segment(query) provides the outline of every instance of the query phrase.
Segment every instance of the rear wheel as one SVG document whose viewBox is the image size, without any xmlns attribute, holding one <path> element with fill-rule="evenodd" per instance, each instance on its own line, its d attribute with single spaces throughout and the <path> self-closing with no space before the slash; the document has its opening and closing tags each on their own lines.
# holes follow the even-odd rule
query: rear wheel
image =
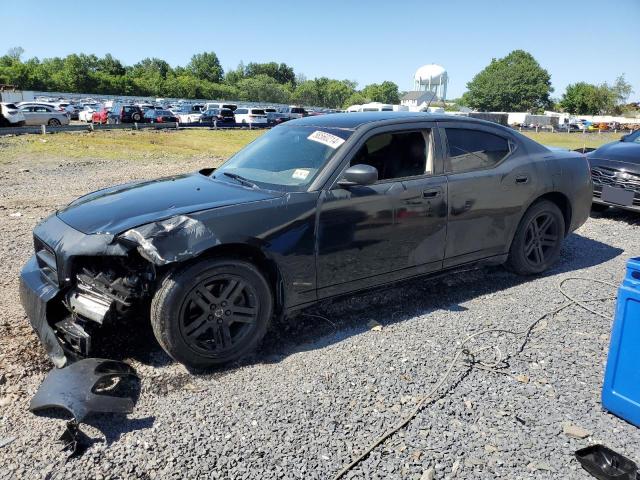
<svg viewBox="0 0 640 480">
<path fill-rule="evenodd" d="M 61 124 L 61 123 L 58 119 L 52 118 L 48 121 L 48 125 L 51 126 L 60 126 Z"/>
<path fill-rule="evenodd" d="M 141 118 L 141 115 L 138 113 L 133 113 L 132 116 L 132 120 L 135 122 L 140 122 Z"/>
<path fill-rule="evenodd" d="M 553 265 L 559 256 L 562 242 L 564 238 L 565 228 L 564 218 L 559 208 L 552 202 L 545 199 L 536 203 L 529 208 L 522 219 L 514 237 L 507 262 L 507 267 L 516 273 L 522 275 L 529 275 L 541 273 Z"/>
<path fill-rule="evenodd" d="M 166 278 L 152 301 L 151 322 L 155 335 L 163 349 L 174 359 L 190 367 L 201 368 L 219 365 L 241 358 L 255 348 L 266 332 L 273 310 L 272 294 L 267 281 L 256 267 L 245 261 L 233 259 L 208 259 L 177 271 Z"/>
</svg>

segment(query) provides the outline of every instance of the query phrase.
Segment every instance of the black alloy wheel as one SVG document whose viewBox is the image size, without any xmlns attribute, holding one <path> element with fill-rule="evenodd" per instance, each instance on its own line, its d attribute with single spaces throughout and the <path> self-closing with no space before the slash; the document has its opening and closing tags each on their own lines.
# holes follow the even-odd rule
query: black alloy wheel
<svg viewBox="0 0 640 480">
<path fill-rule="evenodd" d="M 243 357 L 257 345 L 266 332 L 273 313 L 273 297 L 271 289 L 263 274 L 251 263 L 235 258 L 221 259 L 209 258 L 180 268 L 166 277 L 152 300 L 151 309 L 151 323 L 156 337 L 163 348 L 172 358 L 192 368 L 204 368 L 224 364 Z"/>
<path fill-rule="evenodd" d="M 48 125 L 51 126 L 60 126 L 61 124 L 61 123 L 58 119 L 52 118 L 48 121 Z"/>
<path fill-rule="evenodd" d="M 255 330 L 257 324 L 258 310 L 258 296 L 254 287 L 238 276 L 227 274 L 205 279 L 198 284 L 186 297 L 180 312 L 180 330 L 184 340 L 193 350 L 204 355 L 214 353 L 225 356 Z"/>
<path fill-rule="evenodd" d="M 559 238 L 558 226 L 553 215 L 548 212 L 543 212 L 531 220 L 527 227 L 525 241 L 525 248 L 524 255 L 532 266 L 537 267 L 544 264 L 550 254 L 557 245 Z"/>
<path fill-rule="evenodd" d="M 509 252 L 509 256 L 506 265 L 509 269 L 520 275 L 527 275 L 538 274 L 548 269 L 558 259 L 565 234 L 565 224 L 563 215 L 556 204 L 548 200 L 542 200 L 533 204 L 526 212 L 521 220 L 512 242 Z"/>
</svg>

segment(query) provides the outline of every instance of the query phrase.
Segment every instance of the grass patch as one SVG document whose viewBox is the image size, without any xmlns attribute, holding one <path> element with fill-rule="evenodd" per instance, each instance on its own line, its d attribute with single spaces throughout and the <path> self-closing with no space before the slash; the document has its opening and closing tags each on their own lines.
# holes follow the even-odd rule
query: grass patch
<svg viewBox="0 0 640 480">
<path fill-rule="evenodd" d="M 521 132 L 526 136 L 544 145 L 565 148 L 572 150 L 585 147 L 589 147 L 596 148 L 606 143 L 618 141 L 622 135 L 621 133 L 606 132 L 600 133 L 587 133 L 589 134 L 575 133 L 527 132 Z"/>
<path fill-rule="evenodd" d="M 150 130 L 132 131 L 126 130 L 100 131 L 91 133 L 79 132 L 66 132 L 48 135 L 27 135 L 0 138 L 0 162 L 14 159 L 18 157 L 22 159 L 135 159 L 171 158 L 182 159 L 209 157 L 227 158 L 263 133 L 259 130 L 217 131 L 201 129 L 176 131 L 166 130 Z"/>
<path fill-rule="evenodd" d="M 265 132 L 258 130 L 218 130 L 194 129 L 177 131 L 169 130 L 147 130 L 135 131 L 125 130 L 99 131 L 91 133 L 81 132 L 68 132 L 46 135 L 26 135 L 11 137 L 0 137 L 0 163 L 17 159 L 31 161 L 96 159 L 94 160 L 137 160 L 215 158 L 225 159 Z M 596 147 L 620 139 L 620 134 L 608 133 L 597 133 L 589 134 L 573 133 L 525 132 L 524 134 L 536 141 L 545 145 L 574 149 L 584 147 Z"/>
</svg>

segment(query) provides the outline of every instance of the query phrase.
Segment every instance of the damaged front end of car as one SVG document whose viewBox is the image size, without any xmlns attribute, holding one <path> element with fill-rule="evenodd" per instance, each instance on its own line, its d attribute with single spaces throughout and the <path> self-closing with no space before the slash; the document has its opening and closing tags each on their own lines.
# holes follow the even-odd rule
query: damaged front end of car
<svg viewBox="0 0 640 480">
<path fill-rule="evenodd" d="M 200 221 L 184 214 L 133 228 L 119 234 L 103 233 L 85 234 L 64 223 L 57 215 L 52 215 L 34 229 L 34 254 L 21 271 L 20 298 L 31 324 L 55 366 L 60 368 L 73 360 L 90 356 L 93 350 L 92 339 L 98 330 L 107 325 L 122 325 L 126 327 L 143 315 L 155 291 L 158 278 L 163 275 L 167 265 L 193 257 L 218 242 Z"/>
</svg>

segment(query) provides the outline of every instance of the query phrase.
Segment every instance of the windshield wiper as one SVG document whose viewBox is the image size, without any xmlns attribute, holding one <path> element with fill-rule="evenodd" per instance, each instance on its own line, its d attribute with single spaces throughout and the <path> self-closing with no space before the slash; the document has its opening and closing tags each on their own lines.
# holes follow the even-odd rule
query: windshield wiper
<svg viewBox="0 0 640 480">
<path fill-rule="evenodd" d="M 224 171 L 226 172 L 222 172 L 224 175 L 234 179 L 243 184 L 247 186 L 249 186 L 253 188 L 258 188 L 258 186 L 254 183 L 250 181 L 250 180 L 235 173 Z"/>
</svg>

